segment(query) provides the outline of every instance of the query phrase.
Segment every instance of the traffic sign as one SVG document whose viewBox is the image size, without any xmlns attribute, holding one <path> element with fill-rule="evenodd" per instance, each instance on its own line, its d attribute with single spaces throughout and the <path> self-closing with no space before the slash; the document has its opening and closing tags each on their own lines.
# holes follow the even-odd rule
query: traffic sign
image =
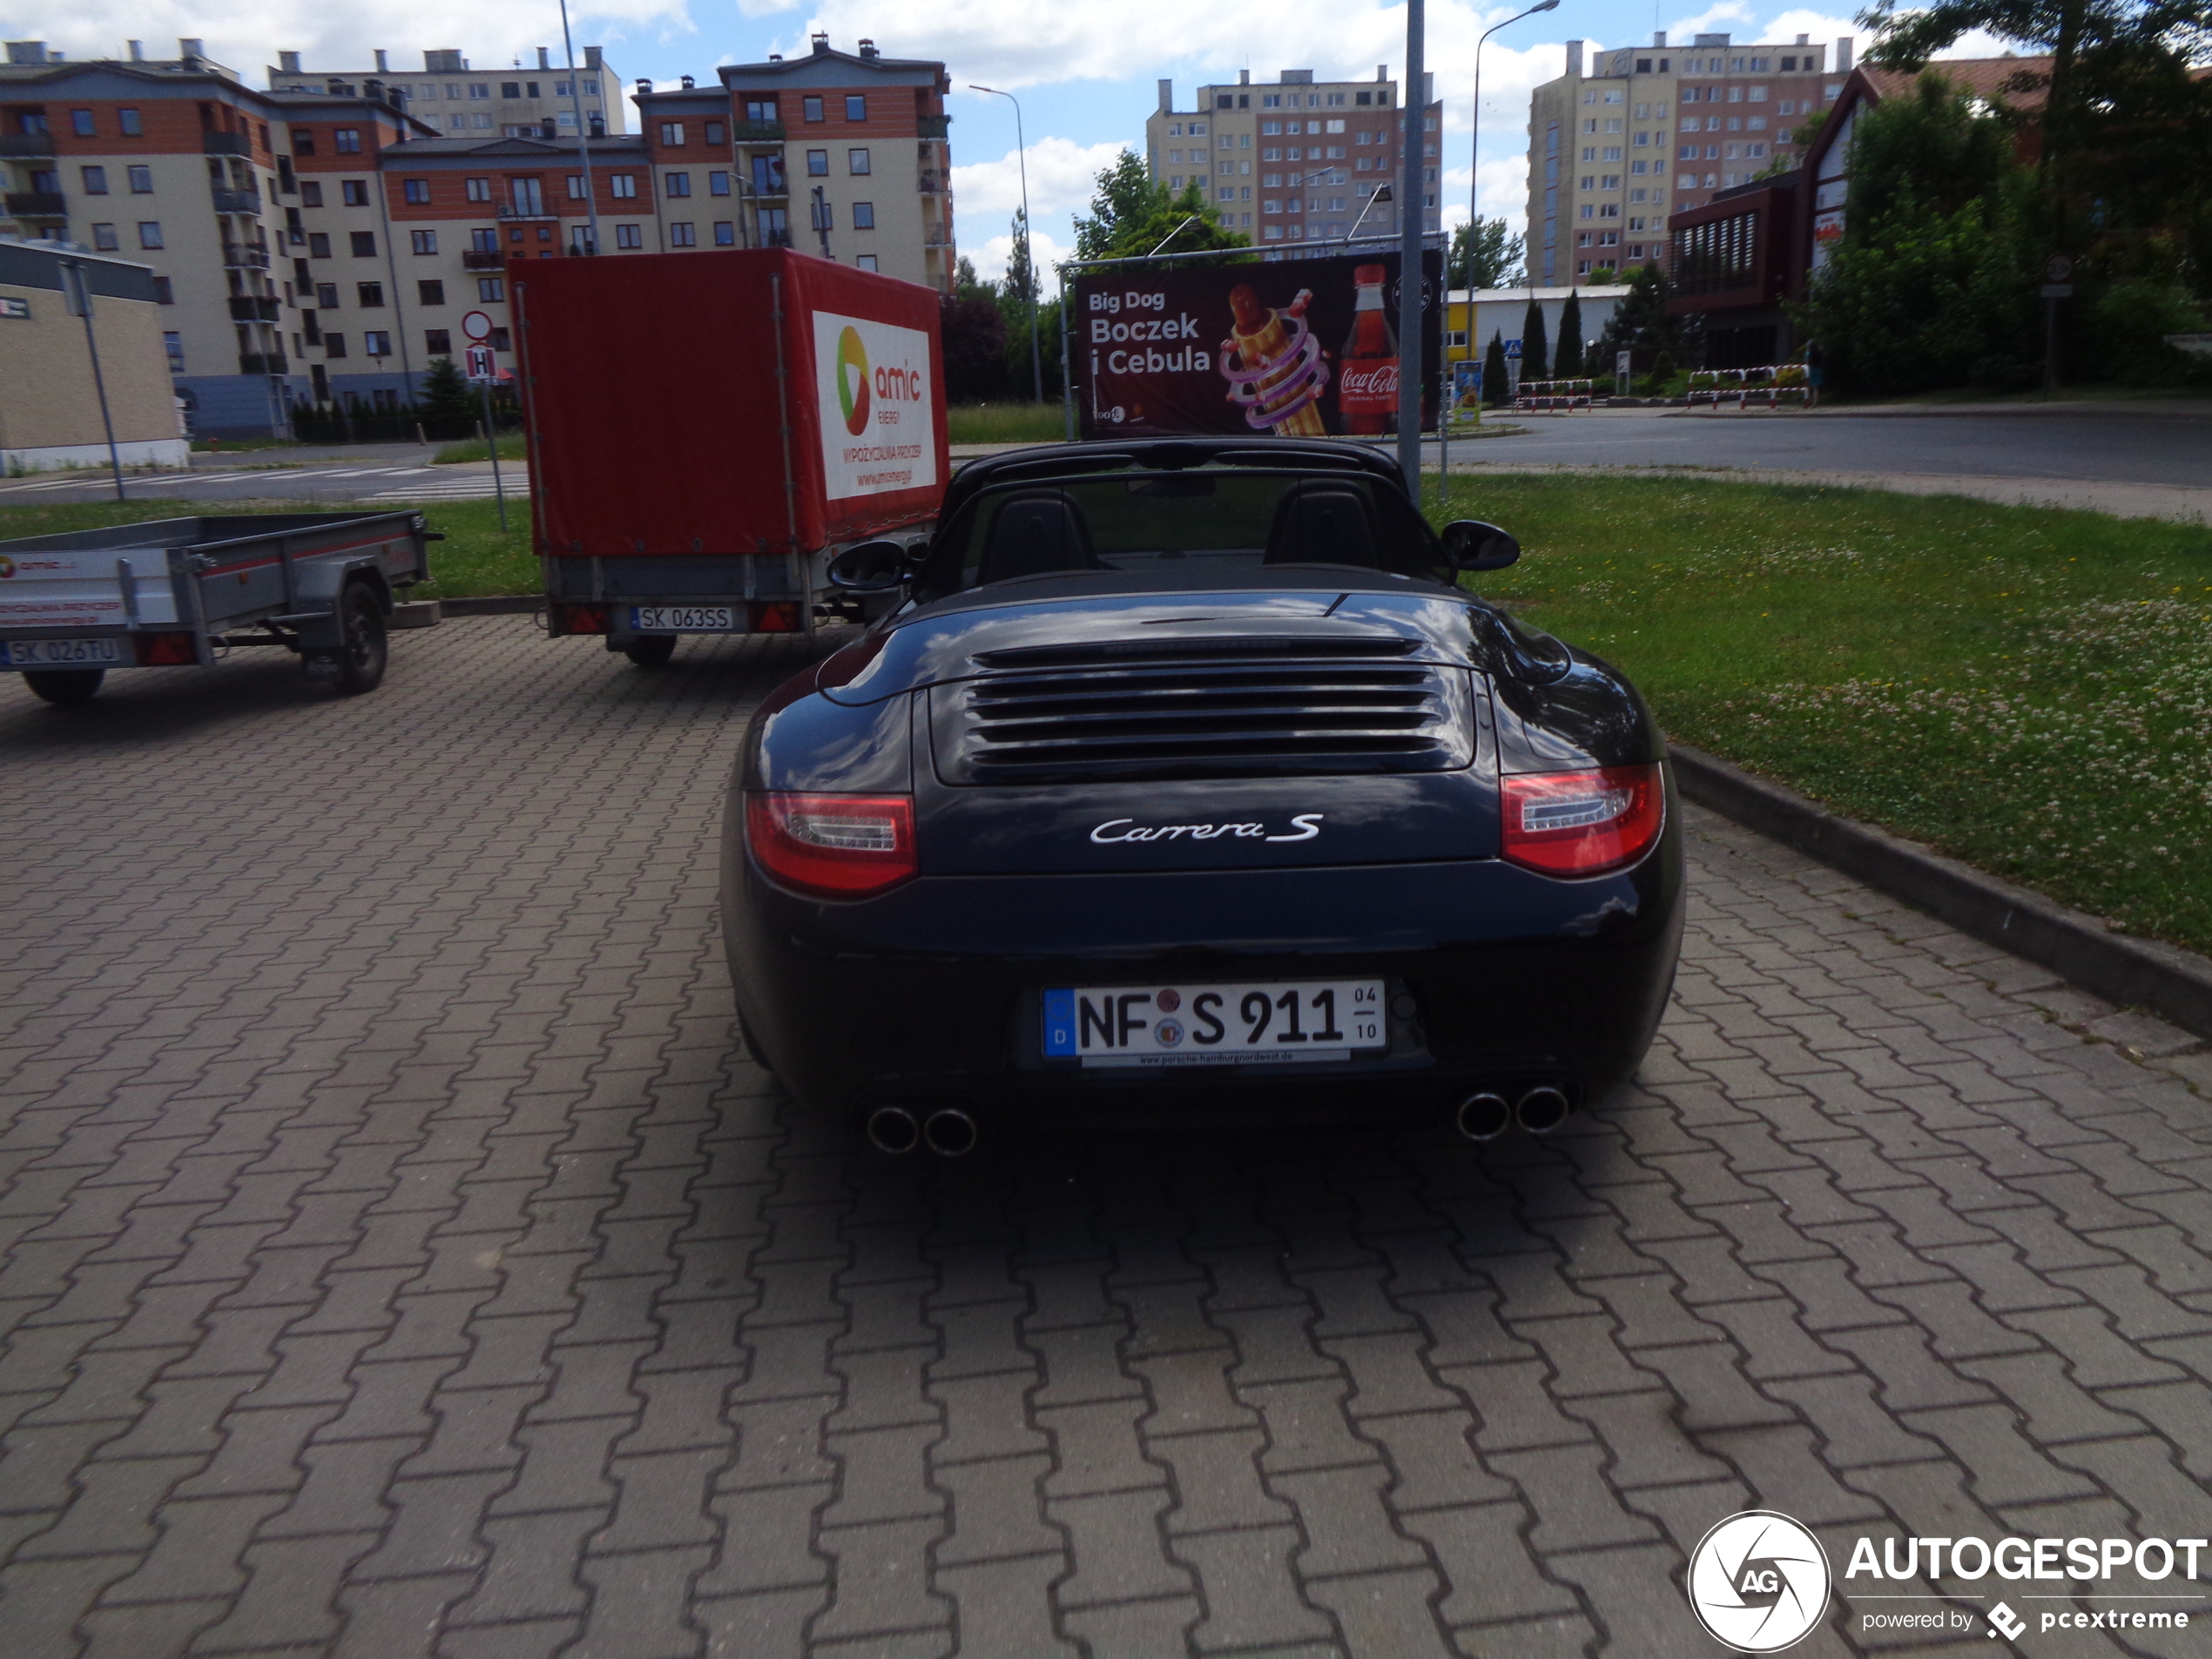
<svg viewBox="0 0 2212 1659">
<path fill-rule="evenodd" d="M 494 322 L 489 314 L 480 310 L 473 310 L 465 314 L 462 321 L 462 333 L 472 341 L 482 341 L 488 340 L 494 331 Z"/>
<path fill-rule="evenodd" d="M 491 382 L 500 378 L 496 352 L 489 345 L 470 345 L 465 351 L 467 377 L 473 382 Z"/>
<path fill-rule="evenodd" d="M 2046 263 L 2046 282 L 2054 285 L 2064 284 L 2072 277 L 2074 267 L 2074 260 L 2066 253 L 2053 254 Z"/>
</svg>

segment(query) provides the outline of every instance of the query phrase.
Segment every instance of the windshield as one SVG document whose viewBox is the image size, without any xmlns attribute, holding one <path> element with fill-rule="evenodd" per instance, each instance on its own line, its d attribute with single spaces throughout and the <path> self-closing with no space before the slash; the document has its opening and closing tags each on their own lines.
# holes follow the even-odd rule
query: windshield
<svg viewBox="0 0 2212 1659">
<path fill-rule="evenodd" d="M 922 598 L 1027 577 L 1096 571 L 1187 577 L 1278 565 L 1332 565 L 1410 576 L 1437 575 L 1441 560 L 1434 536 L 1399 493 L 1376 480 L 1349 474 L 1196 469 L 1015 482 L 987 490 L 966 506 L 939 536 L 918 589 Z"/>
</svg>

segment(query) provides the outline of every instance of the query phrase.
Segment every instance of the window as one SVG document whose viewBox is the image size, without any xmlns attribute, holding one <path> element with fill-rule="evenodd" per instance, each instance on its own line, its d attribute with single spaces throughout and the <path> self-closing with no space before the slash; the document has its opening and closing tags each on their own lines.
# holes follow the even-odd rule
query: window
<svg viewBox="0 0 2212 1659">
<path fill-rule="evenodd" d="M 708 173 L 710 195 L 725 197 L 731 194 L 731 174 L 723 171 L 714 171 Z"/>
<path fill-rule="evenodd" d="M 1207 124 L 1203 121 L 1193 121 L 1189 124 L 1186 130 L 1190 137 L 1203 137 L 1207 135 Z"/>
<path fill-rule="evenodd" d="M 718 121 L 709 121 L 705 123 L 704 141 L 708 146 L 720 146 L 726 142 L 725 124 Z"/>
<path fill-rule="evenodd" d="M 143 137 L 143 126 L 140 111 L 135 108 L 122 108 L 118 112 L 119 132 L 124 137 Z"/>
<path fill-rule="evenodd" d="M 138 224 L 138 245 L 142 249 L 158 250 L 165 246 L 162 227 L 158 222 L 144 221 Z"/>
<path fill-rule="evenodd" d="M 71 111 L 71 124 L 74 135 L 79 137 L 91 137 L 97 136 L 93 113 L 91 110 L 79 109 Z"/>
<path fill-rule="evenodd" d="M 684 125 L 679 122 L 664 122 L 660 124 L 660 141 L 663 145 L 671 147 L 682 147 L 685 142 Z"/>
<path fill-rule="evenodd" d="M 418 283 L 418 303 L 426 306 L 442 306 L 446 302 L 442 280 L 420 280 Z"/>
<path fill-rule="evenodd" d="M 365 354 L 371 358 L 380 358 L 391 356 L 390 334 L 386 331 L 367 331 L 363 335 Z"/>
<path fill-rule="evenodd" d="M 859 230 L 867 230 L 874 228 L 875 224 L 872 202 L 854 202 L 852 208 L 852 218 L 853 228 Z"/>
<path fill-rule="evenodd" d="M 152 193 L 153 188 L 150 166 L 143 165 L 132 165 L 127 169 L 128 182 L 132 193 Z"/>
<path fill-rule="evenodd" d="M 307 239 L 310 259 L 327 259 L 331 257 L 330 236 L 325 233 L 313 232 L 308 233 Z"/>
<path fill-rule="evenodd" d="M 688 198 L 691 194 L 691 181 L 687 172 L 668 172 L 664 179 L 664 195 L 669 198 Z"/>
<path fill-rule="evenodd" d="M 417 255 L 435 255 L 438 251 L 435 230 L 417 230 L 410 231 L 411 252 Z"/>
<path fill-rule="evenodd" d="M 410 179 L 403 180 L 403 196 L 406 202 L 417 205 L 428 205 L 431 199 L 429 182 L 427 179 Z"/>
<path fill-rule="evenodd" d="M 449 356 L 452 351 L 450 332 L 444 329 L 429 329 L 425 331 L 426 351 L 432 356 Z"/>
<path fill-rule="evenodd" d="M 351 206 L 365 206 L 370 204 L 366 180 L 347 179 L 341 182 L 341 198 L 345 205 Z"/>
<path fill-rule="evenodd" d="M 465 197 L 467 200 L 474 202 L 488 202 L 492 199 L 491 181 L 487 178 L 469 178 L 464 180 Z"/>
<path fill-rule="evenodd" d="M 489 83 L 470 83 L 468 86 L 468 97 L 472 100 L 486 100 L 490 98 Z"/>
<path fill-rule="evenodd" d="M 363 308 L 381 308 L 384 303 L 381 282 L 367 281 L 357 283 L 357 304 Z"/>
<path fill-rule="evenodd" d="M 98 165 L 86 165 L 79 168 L 84 192 L 90 195 L 106 195 L 109 192 L 105 167 Z"/>
<path fill-rule="evenodd" d="M 373 258 L 376 256 L 376 244 L 374 233 L 370 232 L 352 232 L 349 236 L 352 256 L 357 258 Z"/>
<path fill-rule="evenodd" d="M 777 99 L 772 98 L 764 99 L 751 99 L 747 101 L 745 119 L 752 123 L 774 123 L 779 119 Z"/>
<path fill-rule="evenodd" d="M 322 344 L 326 358 L 334 360 L 344 358 L 347 355 L 345 337 L 341 333 L 325 333 L 322 337 Z"/>
<path fill-rule="evenodd" d="M 803 115 L 805 121 L 811 123 L 819 122 L 825 119 L 823 98 L 818 96 L 806 96 L 802 101 Z"/>
<path fill-rule="evenodd" d="M 470 231 L 471 251 L 481 253 L 496 253 L 499 251 L 499 238 L 496 229 L 479 227 Z"/>
<path fill-rule="evenodd" d="M 503 300 L 503 280 L 497 277 L 479 277 L 477 283 L 480 302 L 499 302 Z"/>
<path fill-rule="evenodd" d="M 867 118 L 867 98 L 862 95 L 846 95 L 845 98 L 845 111 L 846 120 L 852 122 L 865 122 Z"/>
<path fill-rule="evenodd" d="M 848 172 L 853 175 L 868 175 L 871 172 L 871 163 L 870 152 L 865 148 L 857 148 L 848 151 Z"/>
<path fill-rule="evenodd" d="M 734 223 L 730 221 L 717 221 L 713 226 L 713 241 L 715 246 L 725 247 L 734 246 L 736 242 Z"/>
<path fill-rule="evenodd" d="M 175 303 L 172 281 L 168 276 L 157 274 L 153 279 L 156 303 L 159 305 L 172 305 Z"/>
<path fill-rule="evenodd" d="M 1778 107 L 1778 113 L 1784 116 L 1795 114 L 1796 105 L 1794 100 L 1782 100 Z"/>
<path fill-rule="evenodd" d="M 1622 148 L 1617 145 L 1604 147 L 1602 160 L 1608 162 L 1619 162 L 1622 158 Z"/>
<path fill-rule="evenodd" d="M 334 130 L 334 150 L 335 153 L 345 154 L 361 153 L 361 135 L 359 130 L 340 128 Z"/>
<path fill-rule="evenodd" d="M 855 268 L 873 272 L 878 270 L 878 257 L 872 253 L 861 253 L 855 256 Z"/>
<path fill-rule="evenodd" d="M 512 349 L 509 330 L 503 327 L 495 327 L 489 339 L 489 343 L 495 351 L 506 352 Z"/>
<path fill-rule="evenodd" d="M 96 224 L 91 226 L 95 251 L 106 252 L 118 251 L 119 246 L 116 228 L 113 224 Z"/>
<path fill-rule="evenodd" d="M 1754 85 L 1750 89 L 1749 102 L 1764 102 L 1767 100 L 1769 89 L 1764 85 Z"/>
<path fill-rule="evenodd" d="M 637 195 L 636 175 L 625 173 L 610 174 L 609 186 L 610 196 L 617 199 L 634 199 Z"/>
<path fill-rule="evenodd" d="M 642 248 L 642 238 L 639 226 L 636 224 L 621 224 L 617 226 L 616 244 L 618 248 L 637 249 Z"/>
<path fill-rule="evenodd" d="M 322 185 L 318 181 L 303 181 L 300 185 L 302 206 L 306 207 L 319 208 L 324 206 Z"/>
<path fill-rule="evenodd" d="M 695 226 L 691 222 L 673 222 L 669 226 L 669 239 L 671 246 L 680 247 L 696 246 Z"/>
<path fill-rule="evenodd" d="M 582 200 L 586 199 L 587 194 L 584 178 L 582 174 L 567 175 L 566 182 L 567 196 L 570 200 Z"/>
<path fill-rule="evenodd" d="M 807 175 L 813 177 L 827 177 L 829 172 L 828 156 L 826 150 L 811 150 L 806 152 L 807 161 Z"/>
</svg>

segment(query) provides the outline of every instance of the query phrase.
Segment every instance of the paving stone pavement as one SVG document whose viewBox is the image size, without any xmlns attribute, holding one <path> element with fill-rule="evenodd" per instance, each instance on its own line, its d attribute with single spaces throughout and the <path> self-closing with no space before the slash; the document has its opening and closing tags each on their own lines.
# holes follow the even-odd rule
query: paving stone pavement
<svg viewBox="0 0 2212 1659">
<path fill-rule="evenodd" d="M 91 706 L 55 711 L 0 684 L 7 947 L 0 978 L 0 1652 L 48 1656 L 598 1656 L 1712 1655 L 1679 1589 L 1687 1550 L 1732 1510 L 1782 1508 L 1824 1534 L 2212 1534 L 2212 1143 L 2207 1056 L 2171 1028 L 2106 1008 L 1821 867 L 1693 811 L 1694 909 L 1673 1010 L 1637 1085 L 1552 1139 L 1469 1149 L 1433 1135 L 1036 1144 L 934 1167 L 881 1162 L 787 1103 L 736 1042 L 712 911 L 718 795 L 747 705 L 803 658 L 803 641 L 690 642 L 663 676 L 490 617 L 397 637 L 391 677 L 374 697 L 337 700 L 272 658 L 118 677 Z M 1868 1635 L 1843 1602 L 1799 1652 L 1991 1653 L 1987 1638 Z M 2041 1653 L 2196 1652 L 2086 1631 Z"/>
</svg>

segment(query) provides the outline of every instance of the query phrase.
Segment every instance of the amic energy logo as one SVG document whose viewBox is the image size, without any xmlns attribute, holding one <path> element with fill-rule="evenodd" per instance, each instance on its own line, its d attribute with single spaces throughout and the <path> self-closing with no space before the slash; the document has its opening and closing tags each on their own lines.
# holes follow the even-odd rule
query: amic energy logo
<svg viewBox="0 0 2212 1659">
<path fill-rule="evenodd" d="M 870 414 L 870 365 L 858 329 L 849 325 L 843 328 L 839 340 L 836 372 L 841 410 L 847 431 L 856 438 L 867 432 Z"/>
</svg>

